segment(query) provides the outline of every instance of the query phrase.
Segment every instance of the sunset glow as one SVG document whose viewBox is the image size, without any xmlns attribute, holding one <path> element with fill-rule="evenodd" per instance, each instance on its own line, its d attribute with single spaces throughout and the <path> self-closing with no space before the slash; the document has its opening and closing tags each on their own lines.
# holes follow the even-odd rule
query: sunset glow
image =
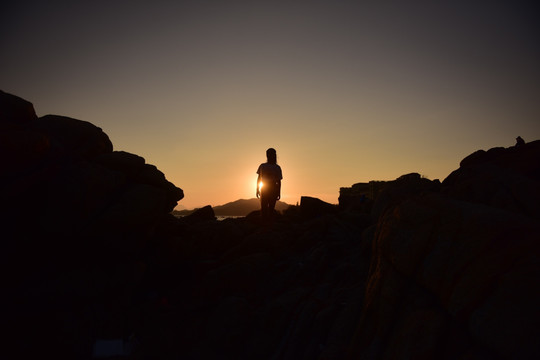
<svg viewBox="0 0 540 360">
<path fill-rule="evenodd" d="M 431 2 L 297 1 L 291 2 L 215 1 L 146 2 L 121 0 L 112 2 L 75 2 L 69 6 L 54 2 L 13 2 L 0 13 L 3 28 L 0 73 L 2 90 L 32 101 L 38 115 L 58 114 L 88 121 L 104 129 L 116 149 L 138 154 L 163 172 L 168 180 L 184 190 L 185 197 L 178 206 L 193 208 L 255 197 L 254 184 L 258 165 L 266 161 L 265 149 L 275 147 L 283 173 L 282 200 L 294 205 L 304 194 L 337 204 L 340 187 L 372 180 L 390 180 L 414 171 L 432 179 L 443 179 L 459 166 L 460 159 L 479 149 L 513 145 L 518 134 L 528 141 L 540 139 L 540 59 L 538 23 L 531 8 L 511 2 L 477 4 L 469 1 Z"/>
</svg>

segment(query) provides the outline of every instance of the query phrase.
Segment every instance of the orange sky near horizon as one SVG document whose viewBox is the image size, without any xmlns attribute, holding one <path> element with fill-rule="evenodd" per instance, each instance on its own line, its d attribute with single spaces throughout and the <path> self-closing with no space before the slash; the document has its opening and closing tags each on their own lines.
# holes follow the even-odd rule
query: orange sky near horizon
<svg viewBox="0 0 540 360">
<path fill-rule="evenodd" d="M 340 187 L 373 180 L 392 180 L 411 171 L 441 181 L 453 171 L 464 157 L 479 149 L 513 145 L 518 134 L 528 141 L 540 139 L 540 32 L 532 1 L 453 1 L 445 4 L 429 1 L 215 1 L 114 1 L 46 2 L 21 0 L 9 5 L 0 15 L 1 36 L 0 89 L 32 102 L 39 116 L 51 113 L 89 121 L 107 132 L 115 149 L 135 153 L 158 167 L 186 196 L 178 205 L 188 209 L 255 197 L 257 165 L 265 161 L 266 148 L 275 147 L 283 171 L 282 200 L 293 205 L 303 196 L 312 196 L 337 204 Z"/>
</svg>

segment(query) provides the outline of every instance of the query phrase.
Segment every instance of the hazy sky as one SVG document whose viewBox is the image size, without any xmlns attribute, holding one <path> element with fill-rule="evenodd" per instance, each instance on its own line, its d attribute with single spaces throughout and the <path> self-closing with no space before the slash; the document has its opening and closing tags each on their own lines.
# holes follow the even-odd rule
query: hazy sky
<svg viewBox="0 0 540 360">
<path fill-rule="evenodd" d="M 19 1 L 0 8 L 0 89 L 32 101 L 39 116 L 54 113 L 92 122 L 108 134 L 116 149 L 138 154 L 165 173 L 166 178 L 185 191 L 180 205 L 190 208 L 255 197 L 256 168 L 264 161 L 266 148 L 275 147 L 283 170 L 282 200 L 295 204 L 303 194 L 336 203 L 340 187 L 363 181 L 393 179 L 405 173 L 418 172 L 431 179 L 443 179 L 459 166 L 460 159 L 478 149 L 513 145 L 518 134 L 528 141 L 540 139 L 540 24 L 534 1 L 246 1 Z"/>
</svg>

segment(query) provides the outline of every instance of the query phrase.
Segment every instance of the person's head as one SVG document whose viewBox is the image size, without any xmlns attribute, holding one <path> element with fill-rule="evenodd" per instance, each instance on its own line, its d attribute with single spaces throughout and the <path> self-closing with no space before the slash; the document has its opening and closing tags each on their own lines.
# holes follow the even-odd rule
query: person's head
<svg viewBox="0 0 540 360">
<path fill-rule="evenodd" d="M 277 157 L 276 150 L 273 148 L 269 148 L 268 150 L 267 148 L 266 154 L 267 158 L 267 162 L 270 163 L 276 164 L 277 162 Z"/>
</svg>

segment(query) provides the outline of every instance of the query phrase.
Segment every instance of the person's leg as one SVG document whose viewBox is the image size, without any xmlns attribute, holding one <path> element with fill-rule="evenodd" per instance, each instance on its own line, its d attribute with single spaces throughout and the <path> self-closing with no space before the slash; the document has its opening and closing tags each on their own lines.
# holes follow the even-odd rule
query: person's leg
<svg viewBox="0 0 540 360">
<path fill-rule="evenodd" d="M 266 194 L 261 194 L 261 216 L 262 218 L 266 218 L 268 215 L 268 208 L 269 206 L 268 201 L 268 197 L 264 195 Z"/>
<path fill-rule="evenodd" d="M 269 199 L 268 204 L 268 213 L 269 217 L 273 217 L 274 213 L 274 211 L 275 205 L 277 200 L 276 197 L 273 197 Z"/>
</svg>

